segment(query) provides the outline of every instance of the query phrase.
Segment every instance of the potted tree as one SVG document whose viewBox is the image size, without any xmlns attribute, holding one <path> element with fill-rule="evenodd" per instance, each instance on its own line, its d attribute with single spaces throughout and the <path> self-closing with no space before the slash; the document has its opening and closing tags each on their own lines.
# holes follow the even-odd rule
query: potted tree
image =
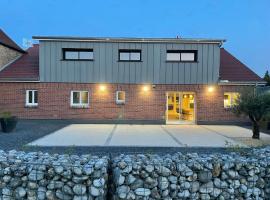
<svg viewBox="0 0 270 200">
<path fill-rule="evenodd" d="M 263 118 L 269 115 L 270 111 L 270 94 L 268 93 L 259 93 L 254 90 L 250 89 L 252 90 L 247 90 L 242 92 L 242 93 L 237 100 L 236 104 L 233 108 L 233 112 L 237 115 L 241 115 L 248 116 L 252 123 L 252 128 L 253 134 L 252 138 L 257 139 L 261 138 L 260 137 L 260 123 Z"/>
<path fill-rule="evenodd" d="M 1 114 L 3 115 L 2 116 L 0 120 L 1 124 L 2 131 L 6 133 L 12 132 L 15 128 L 17 124 L 18 120 L 19 119 L 15 116 L 12 116 L 10 112 L 5 112 Z"/>
</svg>

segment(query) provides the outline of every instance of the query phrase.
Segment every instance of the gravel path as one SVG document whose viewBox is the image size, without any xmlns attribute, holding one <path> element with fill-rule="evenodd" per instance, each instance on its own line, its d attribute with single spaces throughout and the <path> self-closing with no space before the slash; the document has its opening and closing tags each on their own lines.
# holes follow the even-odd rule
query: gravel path
<svg viewBox="0 0 270 200">
<path fill-rule="evenodd" d="M 8 151 L 9 150 L 21 150 L 29 152 L 30 151 L 40 151 L 52 153 L 80 154 L 86 154 L 90 153 L 100 155 L 110 155 L 114 156 L 123 153 L 128 153 L 132 154 L 137 153 L 152 153 L 163 154 L 177 152 L 186 152 L 207 153 L 211 153 L 218 152 L 222 153 L 230 151 L 225 148 L 219 148 L 197 147 L 122 147 L 102 147 L 98 146 L 88 147 L 77 147 L 73 146 L 65 147 L 45 147 L 31 146 L 27 146 L 27 144 L 35 140 L 53 132 L 62 128 L 70 124 L 70 121 L 60 120 L 20 120 L 15 131 L 11 133 L 4 133 L 0 131 L 0 149 Z"/>
</svg>

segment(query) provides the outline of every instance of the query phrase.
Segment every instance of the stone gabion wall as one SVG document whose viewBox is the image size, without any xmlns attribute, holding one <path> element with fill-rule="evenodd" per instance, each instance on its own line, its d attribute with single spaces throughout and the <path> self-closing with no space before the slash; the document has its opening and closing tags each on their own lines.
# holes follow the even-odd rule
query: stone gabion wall
<svg viewBox="0 0 270 200">
<path fill-rule="evenodd" d="M 195 153 L 182 154 L 178 153 L 163 156 L 142 154 L 134 155 L 121 155 L 113 159 L 112 163 L 114 182 L 113 188 L 114 199 L 161 199 L 165 200 L 180 199 L 203 199 L 201 200 L 216 199 L 220 200 L 231 199 L 242 200 L 247 199 L 249 200 L 254 199 L 261 200 L 270 199 L 270 148 L 264 148 L 266 149 L 254 150 L 242 156 L 236 153 L 224 155 L 219 154 L 207 155 L 199 155 Z"/>
<path fill-rule="evenodd" d="M 262 149 L 256 149 L 242 155 L 238 153 L 224 154 L 203 154 L 189 153 L 185 154 L 179 153 L 165 155 L 161 156 L 152 154 L 122 155 L 110 159 L 106 156 L 102 157 L 87 155 L 78 156 L 76 155 L 51 155 L 46 153 L 36 152 L 29 153 L 13 151 L 5 152 L 0 150 L 0 200 L 26 199 L 31 200 L 41 200 L 45 199 L 52 200 L 59 199 L 70 200 L 68 199 L 77 200 L 128 199 L 126 200 L 139 199 L 149 200 L 160 199 L 170 200 L 179 199 L 216 199 L 220 200 L 231 199 L 241 200 L 248 199 L 265 200 L 270 199 L 270 147 Z"/>
<path fill-rule="evenodd" d="M 99 200 L 106 199 L 108 174 L 108 157 L 100 157 L 88 155 L 76 156 L 78 155 L 51 155 L 44 153 L 37 152 L 29 153 L 10 151 L 8 152 L 0 151 L 0 200 L 19 199 L 38 200 L 49 199 L 47 200 L 63 199 L 67 200 L 71 199 L 76 200 L 88 200 L 97 199 Z"/>
</svg>

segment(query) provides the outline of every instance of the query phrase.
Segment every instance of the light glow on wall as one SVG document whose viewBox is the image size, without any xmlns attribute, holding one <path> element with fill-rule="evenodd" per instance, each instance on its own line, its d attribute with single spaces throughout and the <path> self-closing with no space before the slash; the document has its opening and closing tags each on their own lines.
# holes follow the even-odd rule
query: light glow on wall
<svg viewBox="0 0 270 200">
<path fill-rule="evenodd" d="M 106 90 L 106 86 L 104 85 L 100 85 L 99 87 L 100 91 L 105 91 Z"/>
<path fill-rule="evenodd" d="M 145 85 L 143 87 L 143 91 L 146 92 L 150 90 L 149 86 Z"/>
<path fill-rule="evenodd" d="M 212 93 L 214 91 L 214 87 L 213 86 L 209 86 L 208 88 L 208 92 Z"/>
</svg>

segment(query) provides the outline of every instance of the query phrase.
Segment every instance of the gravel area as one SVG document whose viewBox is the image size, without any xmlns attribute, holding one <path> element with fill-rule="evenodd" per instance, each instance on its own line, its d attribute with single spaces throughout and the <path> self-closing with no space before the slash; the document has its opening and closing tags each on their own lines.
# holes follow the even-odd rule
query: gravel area
<svg viewBox="0 0 270 200">
<path fill-rule="evenodd" d="M 25 145 L 32 141 L 37 139 L 46 135 L 62 128 L 68 125 L 68 122 L 67 122 L 60 120 L 19 120 L 18 124 L 17 125 L 16 130 L 10 133 L 3 133 L 0 125 L 0 149 L 5 150 L 14 150 L 12 149 L 21 150 L 25 150 L 26 146 Z"/>
<path fill-rule="evenodd" d="M 16 150 L 22 150 L 27 152 L 34 151 L 39 151 L 51 153 L 78 154 L 86 154 L 107 155 L 116 156 L 122 153 L 136 154 L 137 153 L 150 153 L 165 154 L 169 153 L 180 152 L 213 153 L 223 153 L 231 150 L 227 148 L 220 148 L 198 147 L 127 147 L 123 146 L 119 147 L 116 146 L 112 147 L 102 147 L 98 146 L 88 147 L 78 147 L 74 146 L 60 147 L 49 147 L 27 146 L 27 144 L 35 140 L 71 124 L 71 121 L 59 120 L 20 120 L 15 131 L 11 133 L 4 133 L 0 131 L 0 149 L 7 151 L 15 149 Z"/>
</svg>

